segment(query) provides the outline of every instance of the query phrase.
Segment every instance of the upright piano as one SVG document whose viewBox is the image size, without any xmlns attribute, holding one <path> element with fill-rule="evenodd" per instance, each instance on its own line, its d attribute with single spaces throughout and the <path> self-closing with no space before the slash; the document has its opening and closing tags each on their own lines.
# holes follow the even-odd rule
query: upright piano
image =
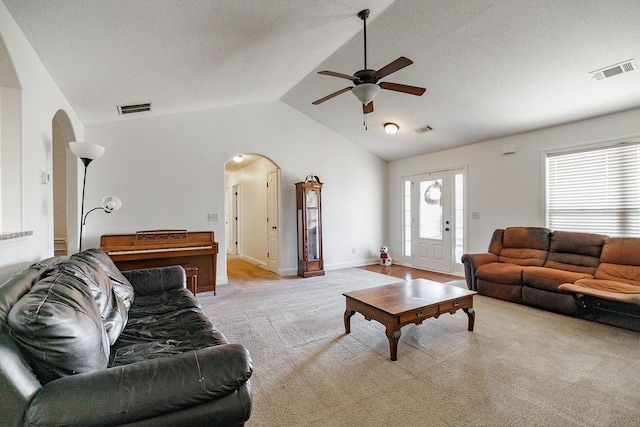
<svg viewBox="0 0 640 427">
<path fill-rule="evenodd" d="M 196 232 L 189 232 L 185 230 L 170 230 L 156 230 L 140 231 L 130 234 L 101 235 L 100 249 L 108 254 L 120 270 L 124 271 L 129 270 L 173 265 L 192 266 L 197 267 L 197 291 L 216 291 L 216 272 L 218 244 L 214 239 L 214 231 Z"/>
</svg>

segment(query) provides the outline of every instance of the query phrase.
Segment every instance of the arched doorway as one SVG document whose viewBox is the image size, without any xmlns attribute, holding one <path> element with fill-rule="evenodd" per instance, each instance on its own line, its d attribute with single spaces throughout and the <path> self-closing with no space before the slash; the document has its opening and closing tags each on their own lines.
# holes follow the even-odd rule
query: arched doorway
<svg viewBox="0 0 640 427">
<path fill-rule="evenodd" d="M 279 225 L 281 221 L 280 204 L 280 168 L 273 161 L 259 154 L 243 154 L 235 160 L 231 158 L 225 165 L 225 237 L 228 256 L 235 256 L 280 275 L 280 251 L 281 231 Z"/>
<path fill-rule="evenodd" d="M 68 116 L 63 110 L 59 110 L 52 119 L 52 156 L 53 166 L 52 170 L 53 204 L 53 215 L 54 255 L 59 256 L 66 255 L 76 250 L 78 222 L 78 216 L 73 214 L 78 209 L 77 196 L 77 171 L 77 158 L 67 149 L 69 141 L 75 141 L 75 135 Z"/>
</svg>

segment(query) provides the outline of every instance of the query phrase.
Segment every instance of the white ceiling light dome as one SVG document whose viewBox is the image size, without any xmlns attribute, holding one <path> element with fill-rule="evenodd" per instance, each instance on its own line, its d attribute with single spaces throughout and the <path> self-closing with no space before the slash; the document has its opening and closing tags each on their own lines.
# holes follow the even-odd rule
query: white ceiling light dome
<svg viewBox="0 0 640 427">
<path fill-rule="evenodd" d="M 356 97 L 363 105 L 367 105 L 373 100 L 376 95 L 380 90 L 380 88 L 377 84 L 371 83 L 363 83 L 352 88 L 352 92 Z"/>
<path fill-rule="evenodd" d="M 384 129 L 387 134 L 392 135 L 396 134 L 398 132 L 399 128 L 399 126 L 395 123 L 389 122 L 384 124 Z"/>
</svg>

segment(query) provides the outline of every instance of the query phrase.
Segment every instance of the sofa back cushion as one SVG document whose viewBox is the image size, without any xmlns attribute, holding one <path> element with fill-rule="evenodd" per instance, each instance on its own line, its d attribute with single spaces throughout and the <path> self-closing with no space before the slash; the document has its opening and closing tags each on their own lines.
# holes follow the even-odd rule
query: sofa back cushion
<svg viewBox="0 0 640 427">
<path fill-rule="evenodd" d="M 65 274 L 74 276 L 85 283 L 89 288 L 97 305 L 98 311 L 101 317 L 103 326 L 109 338 L 110 343 L 113 344 L 118 338 L 123 330 L 126 326 L 128 318 L 128 306 L 116 291 L 106 271 L 97 263 L 89 259 L 85 260 L 72 257 L 71 258 L 58 264 L 56 268 L 65 272 Z"/>
<path fill-rule="evenodd" d="M 108 276 L 113 290 L 118 297 L 122 299 L 122 302 L 128 311 L 133 302 L 135 293 L 133 287 L 129 281 L 119 270 L 108 255 L 102 251 L 97 249 L 90 249 L 73 255 L 72 254 L 71 259 L 77 259 L 90 264 L 97 268 L 101 268 Z"/>
<path fill-rule="evenodd" d="M 499 256 L 499 262 L 515 264 L 525 266 L 543 266 L 546 259 L 549 248 L 549 244 L 550 230 L 546 228 L 532 227 L 509 227 L 504 230 L 502 246 Z"/>
<path fill-rule="evenodd" d="M 594 274 L 600 262 L 600 258 L 603 246 L 608 236 L 597 234 L 572 232 L 558 231 L 554 231 L 551 236 L 551 242 L 548 256 L 544 266 L 549 268 L 580 273 Z"/>
<path fill-rule="evenodd" d="M 595 275 L 596 279 L 610 280 L 628 283 L 640 286 L 640 238 L 610 238 L 604 244 L 598 268 Z"/>
<path fill-rule="evenodd" d="M 499 256 L 503 248 L 503 243 L 504 229 L 496 229 L 493 234 L 490 242 L 488 252 Z"/>
<path fill-rule="evenodd" d="M 58 264 L 45 271 L 39 281 L 32 285 L 31 290 L 15 303 L 9 312 L 7 320 L 14 340 L 18 343 L 40 381 L 46 383 L 63 376 L 103 369 L 107 367 L 110 349 L 109 339 L 103 326 L 101 316 L 90 286 L 69 268 L 60 268 Z"/>
</svg>

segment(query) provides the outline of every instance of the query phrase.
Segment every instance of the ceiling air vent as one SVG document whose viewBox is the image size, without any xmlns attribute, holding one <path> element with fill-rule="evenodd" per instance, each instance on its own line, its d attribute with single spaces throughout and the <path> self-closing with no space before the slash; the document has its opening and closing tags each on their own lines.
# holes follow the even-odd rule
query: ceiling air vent
<svg viewBox="0 0 640 427">
<path fill-rule="evenodd" d="M 416 132 L 420 134 L 428 132 L 433 130 L 432 126 L 426 125 L 416 129 Z"/>
<path fill-rule="evenodd" d="M 140 104 L 122 105 L 117 106 L 118 112 L 121 115 L 137 113 L 146 112 L 151 110 L 151 103 L 138 103 Z"/>
<path fill-rule="evenodd" d="M 615 76 L 624 73 L 636 70 L 637 66 L 634 60 L 632 59 L 598 70 L 594 71 L 590 73 L 593 79 L 597 80 L 601 80 Z"/>
</svg>

